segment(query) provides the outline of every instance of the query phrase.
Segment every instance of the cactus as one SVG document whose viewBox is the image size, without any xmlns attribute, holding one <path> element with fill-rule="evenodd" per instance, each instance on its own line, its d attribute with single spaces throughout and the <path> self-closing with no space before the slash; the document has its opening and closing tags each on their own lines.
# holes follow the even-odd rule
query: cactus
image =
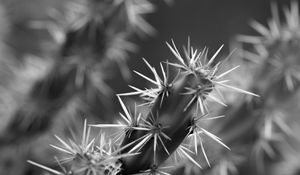
<svg viewBox="0 0 300 175">
<path fill-rule="evenodd" d="M 235 70 L 237 66 L 220 74 L 220 69 L 226 60 L 215 63 L 218 53 L 222 50 L 222 45 L 211 58 L 208 58 L 208 52 L 206 48 L 200 51 L 190 46 L 190 40 L 184 50 L 184 56 L 181 55 L 172 39 L 172 44 L 167 43 L 167 45 L 177 60 L 177 62 L 167 62 L 167 68 L 160 64 L 163 79 L 159 76 L 157 72 L 144 58 L 144 60 L 148 67 L 153 72 L 154 80 L 136 71 L 136 73 L 158 87 L 143 90 L 130 86 L 136 91 L 128 93 L 120 94 L 118 98 L 125 114 L 121 114 L 122 121 L 115 124 L 101 124 L 91 125 L 92 127 L 105 128 L 116 128 L 121 130 L 117 132 L 115 140 L 107 142 L 119 145 L 118 156 L 122 165 L 120 168 L 120 174 L 133 174 L 145 172 L 159 174 L 160 169 L 164 162 L 173 154 L 178 154 L 188 159 L 201 168 L 200 164 L 190 156 L 191 153 L 198 154 L 198 145 L 201 145 L 201 151 L 208 165 L 210 165 L 202 140 L 206 137 L 211 139 L 217 143 L 228 149 L 221 139 L 205 129 L 202 125 L 203 120 L 210 120 L 219 118 L 224 116 L 214 117 L 210 115 L 207 103 L 207 100 L 211 100 L 225 106 L 227 105 L 218 97 L 215 96 L 210 92 L 215 91 L 222 95 L 219 90 L 219 86 L 225 87 L 245 94 L 256 96 L 258 95 L 227 84 L 228 80 L 224 79 L 225 76 Z M 140 95 L 146 102 L 142 104 L 148 107 L 148 113 L 143 117 L 141 113 L 133 112 L 134 115 L 127 109 L 120 96 L 126 95 Z M 65 142 L 58 138 L 60 142 L 64 145 L 64 148 L 54 147 L 59 150 L 75 156 L 69 159 L 75 160 L 87 153 L 79 153 L 72 148 Z M 178 73 L 170 83 L 169 73 L 164 70 L 169 70 L 169 66 L 173 66 Z M 90 167 L 85 166 L 88 172 L 92 172 L 96 175 L 97 171 Z M 189 139 L 193 144 L 186 146 L 182 143 Z M 93 158 L 87 162 L 94 162 Z M 86 148 L 81 145 L 81 150 Z M 99 158 L 110 160 L 110 158 Z M 92 145 L 92 142 L 86 145 Z M 76 169 L 73 173 L 77 173 Z M 87 163 L 88 165 L 93 163 Z"/>
</svg>

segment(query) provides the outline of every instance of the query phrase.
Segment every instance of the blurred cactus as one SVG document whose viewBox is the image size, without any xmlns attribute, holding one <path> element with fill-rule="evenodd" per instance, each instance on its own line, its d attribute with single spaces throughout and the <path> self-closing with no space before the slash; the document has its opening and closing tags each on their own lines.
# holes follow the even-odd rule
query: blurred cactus
<svg viewBox="0 0 300 175">
<path fill-rule="evenodd" d="M 134 33 L 145 34 L 152 34 L 154 30 L 143 18 L 144 15 L 150 13 L 154 10 L 154 6 L 151 2 L 146 0 L 140 1 L 133 0 L 125 1 L 121 0 L 109 1 L 97 1 L 91 0 L 85 1 L 80 0 L 76 1 L 63 1 L 64 11 L 50 7 L 46 13 L 49 14 L 48 20 L 36 20 L 28 21 L 28 26 L 36 30 L 47 30 L 53 38 L 55 44 L 53 53 L 41 57 L 54 57 L 54 61 L 48 61 L 49 68 L 40 73 L 45 74 L 34 81 L 23 103 L 19 105 L 12 115 L 10 121 L 5 130 L 1 135 L 0 144 L 7 144 L 26 140 L 35 135 L 48 130 L 55 117 L 74 99 L 80 99 L 87 105 L 99 105 L 105 107 L 109 113 L 109 101 L 104 99 L 109 97 L 112 91 L 107 84 L 108 74 L 115 64 L 119 65 L 121 71 L 125 78 L 129 78 L 129 73 L 126 66 L 126 59 L 129 53 L 136 50 L 136 46 L 130 41 Z M 97 110 L 92 112 L 88 115 L 96 116 L 104 119 L 105 115 Z"/>
<path fill-rule="evenodd" d="M 247 80 L 250 81 L 248 90 L 260 95 L 262 98 L 250 99 L 240 99 L 236 101 L 223 111 L 227 117 L 224 122 L 220 123 L 216 132 L 223 136 L 224 140 L 228 145 L 236 148 L 241 147 L 246 149 L 238 154 L 245 159 L 234 164 L 239 173 L 246 174 L 253 173 L 253 169 L 256 174 L 269 174 L 273 163 L 280 161 L 285 154 L 290 141 L 296 138 L 290 122 L 294 117 L 290 110 L 295 103 L 299 85 L 299 28 L 299 15 L 298 4 L 295 0 L 291 5 L 290 9 L 284 7 L 284 13 L 285 21 L 280 20 L 281 16 L 275 3 L 271 6 L 273 17 L 268 23 L 268 28 L 255 21 L 251 22 L 251 26 L 262 36 L 254 36 L 240 35 L 236 38 L 244 45 L 242 46 L 248 49 L 244 49 L 239 53 L 246 59 L 245 62 L 252 62 L 251 68 L 253 76 Z M 227 155 L 226 151 L 220 151 L 219 157 L 221 159 Z M 221 166 L 222 162 L 217 160 L 215 164 Z M 248 171 L 250 167 L 252 171 Z M 274 172 L 270 174 L 278 174 Z"/>
<path fill-rule="evenodd" d="M 84 113 L 93 121 L 112 121 L 114 113 L 112 105 L 113 101 L 111 97 L 113 91 L 108 83 L 117 68 L 125 80 L 131 77 L 126 64 L 128 56 L 137 50 L 137 46 L 133 43 L 136 39 L 136 35 L 142 36 L 155 34 L 155 29 L 143 18 L 148 14 L 154 11 L 154 4 L 147 0 L 117 0 L 111 1 L 83 0 L 47 1 L 29 1 L 25 2 L 9 1 L 1 1 L 1 11 L 3 19 L 8 21 L 7 27 L 3 22 L 1 33 L 1 50 L 3 49 L 1 60 L 5 69 L 1 69 L 1 78 L 7 82 L 1 83 L 1 107 L 1 121 L 0 144 L 1 150 L 6 150 L 7 147 L 12 150 L 32 144 L 41 137 L 47 137 L 47 133 L 51 135 L 52 130 L 62 130 L 71 126 L 72 120 L 80 113 Z M 38 9 L 38 17 L 32 15 L 30 10 L 20 11 L 20 9 Z M 19 155 L 28 158 L 27 152 L 31 150 L 23 148 L 24 154 Z M 31 170 L 23 163 L 22 168 Z M 13 166 L 11 168 L 12 174 L 16 173 Z M 63 120 L 69 120 L 68 124 L 61 122 Z M 7 50 L 12 52 L 5 55 Z M 5 174 L 11 174 L 8 170 Z"/>
</svg>

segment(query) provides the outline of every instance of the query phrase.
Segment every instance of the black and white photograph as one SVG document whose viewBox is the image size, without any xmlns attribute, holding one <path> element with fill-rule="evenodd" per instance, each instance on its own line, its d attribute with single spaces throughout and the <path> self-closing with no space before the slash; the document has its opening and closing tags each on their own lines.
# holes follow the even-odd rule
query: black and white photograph
<svg viewBox="0 0 300 175">
<path fill-rule="evenodd" d="M 0 175 L 300 175 L 300 1 L 296 0 L 0 0 Z"/>
</svg>

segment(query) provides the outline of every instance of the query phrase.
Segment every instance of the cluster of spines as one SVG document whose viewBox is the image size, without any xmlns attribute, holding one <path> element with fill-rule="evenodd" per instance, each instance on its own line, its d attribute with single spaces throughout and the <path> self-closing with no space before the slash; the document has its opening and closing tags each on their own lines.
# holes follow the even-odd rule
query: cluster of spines
<svg viewBox="0 0 300 175">
<path fill-rule="evenodd" d="M 154 75 L 154 80 L 136 71 L 136 73 L 156 86 L 152 88 L 143 90 L 132 86 L 129 86 L 136 91 L 129 93 L 120 94 L 120 96 L 129 95 L 139 95 L 147 101 L 141 105 L 149 105 L 149 112 L 146 118 L 140 115 L 136 116 L 131 116 L 120 97 L 118 97 L 122 107 L 126 115 L 126 118 L 122 115 L 122 118 L 130 125 L 118 124 L 109 125 L 105 124 L 92 125 L 95 127 L 103 128 L 110 127 L 117 127 L 126 128 L 130 132 L 125 132 L 122 144 L 135 142 L 128 151 L 131 153 L 135 152 L 139 152 L 139 156 L 146 156 L 147 160 L 139 160 L 140 162 L 131 163 L 139 159 L 134 156 L 124 160 L 125 168 L 131 169 L 133 164 L 136 166 L 135 170 L 124 170 L 131 173 L 136 173 L 150 167 L 159 167 L 164 161 L 170 157 L 172 153 L 185 157 L 201 168 L 201 165 L 194 160 L 190 154 L 198 154 L 198 147 L 199 145 L 208 165 L 210 165 L 208 157 L 206 154 L 203 142 L 204 137 L 208 137 L 225 147 L 229 149 L 219 138 L 202 127 L 199 123 L 202 121 L 220 118 L 225 116 L 218 116 L 214 117 L 210 116 L 207 104 L 206 99 L 212 100 L 220 104 L 225 105 L 222 100 L 210 94 L 213 90 L 218 91 L 221 96 L 221 92 L 217 89 L 218 85 L 244 93 L 257 96 L 257 95 L 240 89 L 227 84 L 228 80 L 222 80 L 223 77 L 238 67 L 233 68 L 223 73 L 219 74 L 219 69 L 223 62 L 214 64 L 214 61 L 222 47 L 208 60 L 206 49 L 199 51 L 190 46 L 189 40 L 188 45 L 184 50 L 184 56 L 183 58 L 172 40 L 172 45 L 168 43 L 167 44 L 179 63 L 167 62 L 167 71 L 170 65 L 178 69 L 178 75 L 170 82 L 168 73 L 161 63 L 160 67 L 164 78 L 160 78 L 156 70 L 144 59 L 145 62 Z M 184 140 L 192 141 L 193 145 L 183 146 Z M 179 132 L 184 133 L 181 136 L 172 134 Z M 132 126 L 132 121 L 138 121 L 141 123 L 135 122 L 135 127 Z M 178 112 L 179 114 L 173 114 L 171 110 Z M 171 120 L 181 122 L 175 124 Z M 174 102 L 176 106 L 171 106 Z M 172 101 L 177 99 L 177 102 Z"/>
<path fill-rule="evenodd" d="M 210 99 L 225 106 L 225 102 L 218 98 L 210 95 L 213 90 L 217 90 L 217 84 L 243 93 L 257 96 L 257 95 L 240 89 L 227 84 L 228 80 L 221 80 L 224 76 L 233 71 L 236 67 L 219 74 L 219 69 L 223 62 L 215 64 L 214 61 L 222 47 L 208 60 L 207 49 L 199 51 L 190 46 L 190 41 L 188 41 L 188 46 L 184 50 L 185 57 L 181 56 L 173 41 L 171 46 L 168 42 L 168 46 L 177 59 L 178 63 L 174 62 L 167 62 L 167 71 L 170 65 L 178 69 L 178 74 L 169 84 L 169 72 L 165 72 L 165 68 L 160 63 L 163 78 L 160 78 L 156 70 L 145 59 L 145 62 L 154 75 L 155 79 L 152 79 L 136 71 L 136 73 L 158 87 L 155 88 L 142 90 L 131 86 L 136 91 L 131 93 L 119 94 L 118 98 L 123 110 L 124 114 L 120 114 L 122 120 L 114 124 L 98 124 L 89 126 L 101 128 L 116 128 L 120 129 L 109 142 L 110 146 L 117 145 L 118 149 L 114 151 L 110 148 L 103 150 L 107 142 L 101 142 L 97 149 L 101 152 L 109 153 L 109 160 L 114 163 L 118 161 L 123 164 L 119 167 L 121 173 L 129 174 L 133 173 L 150 174 L 169 174 L 163 170 L 171 168 L 162 166 L 163 162 L 174 155 L 175 159 L 186 159 L 192 162 L 201 169 L 201 165 L 192 157 L 198 154 L 198 148 L 199 146 L 208 165 L 210 166 L 210 162 L 205 150 L 203 142 L 204 137 L 209 137 L 217 143 L 229 149 L 220 138 L 209 132 L 200 125 L 202 121 L 220 118 L 225 116 L 221 116 L 211 117 L 205 100 Z M 70 145 L 58 137 L 58 139 L 64 147 L 52 146 L 58 150 L 71 155 L 62 160 L 75 160 L 76 156 L 84 157 L 87 150 L 90 151 L 94 149 L 94 138 L 89 142 L 89 128 L 87 132 L 85 127 L 83 135 L 82 145 L 78 146 L 72 141 Z M 136 111 L 132 114 L 127 108 L 121 99 L 121 95 L 140 95 L 147 102 L 143 104 L 150 108 L 146 117 Z M 84 166 L 88 170 L 95 174 L 96 170 L 92 168 L 91 170 Z M 30 162 L 43 168 L 44 167 L 33 162 Z M 183 143 L 192 143 L 187 145 Z M 218 91 L 220 96 L 222 93 Z"/>
<path fill-rule="evenodd" d="M 61 153 L 61 158 L 54 157 L 57 163 L 61 169 L 60 171 L 53 169 L 30 160 L 28 162 L 45 170 L 53 174 L 60 175 L 78 174 L 91 175 L 102 175 L 106 174 L 113 175 L 117 175 L 121 170 L 121 166 L 122 164 L 120 160 L 121 158 L 134 155 L 137 153 L 129 153 L 121 154 L 122 149 L 124 149 L 127 147 L 120 147 L 114 139 L 108 139 L 104 132 L 100 132 L 98 137 L 91 137 L 91 127 L 87 125 L 87 121 L 85 119 L 84 126 L 82 136 L 81 143 L 76 142 L 75 139 L 69 139 L 65 141 L 61 137 L 55 136 L 61 145 L 49 145 Z"/>
</svg>

